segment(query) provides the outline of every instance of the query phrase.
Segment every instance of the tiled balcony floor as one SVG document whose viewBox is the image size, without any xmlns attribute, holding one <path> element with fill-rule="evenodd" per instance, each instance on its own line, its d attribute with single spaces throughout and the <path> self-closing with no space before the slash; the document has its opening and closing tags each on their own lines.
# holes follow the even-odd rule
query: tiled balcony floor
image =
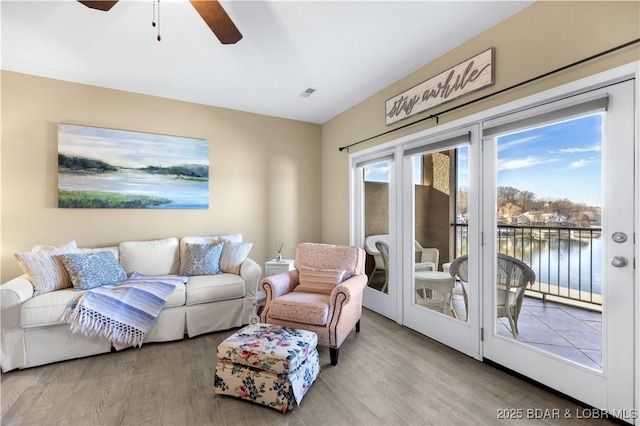
<svg viewBox="0 0 640 426">
<path fill-rule="evenodd" d="M 602 370 L 601 334 L 602 326 L 601 313 L 556 302 L 546 301 L 533 297 L 525 296 L 518 322 L 519 333 L 518 340 L 545 351 L 594 369 Z M 507 318 L 498 318 L 497 323 L 497 333 L 502 336 L 513 338 Z M 454 307 L 460 319 L 465 320 L 464 304 L 460 296 L 454 296 Z"/>
<path fill-rule="evenodd" d="M 546 301 L 531 297 L 525 297 L 518 322 L 518 340 L 577 363 L 599 370 L 602 369 L 601 333 L 602 327 L 601 313 L 559 303 Z M 507 318 L 499 318 L 497 325 L 497 331 L 499 335 L 512 337 Z"/>
</svg>

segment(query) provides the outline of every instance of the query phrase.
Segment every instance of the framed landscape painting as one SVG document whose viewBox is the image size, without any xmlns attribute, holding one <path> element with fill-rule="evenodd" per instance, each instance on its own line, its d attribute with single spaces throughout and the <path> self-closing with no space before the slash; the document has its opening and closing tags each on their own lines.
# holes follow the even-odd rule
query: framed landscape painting
<svg viewBox="0 0 640 426">
<path fill-rule="evenodd" d="M 150 208 L 173 209 L 207 209 L 209 205 L 209 143 L 203 139 L 169 136 L 146 133 L 62 124 L 58 124 L 58 208 Z"/>
</svg>

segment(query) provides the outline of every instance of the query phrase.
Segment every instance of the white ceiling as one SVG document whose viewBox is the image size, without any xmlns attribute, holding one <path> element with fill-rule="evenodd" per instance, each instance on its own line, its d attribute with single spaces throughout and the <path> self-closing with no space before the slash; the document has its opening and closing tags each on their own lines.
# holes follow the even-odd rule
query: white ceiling
<svg viewBox="0 0 640 426">
<path fill-rule="evenodd" d="M 108 12 L 92 10 L 73 0 L 53 1 L 1 1 L 1 69 L 104 87 L 316 123 L 323 123 L 529 5 L 532 1 L 220 1 L 245 38 L 235 45 L 222 45 L 187 1 L 162 0 L 160 4 L 161 43 L 156 40 L 156 31 L 152 26 L 153 0 L 121 0 Z M 310 97 L 299 96 L 308 88 L 317 89 Z"/>
</svg>

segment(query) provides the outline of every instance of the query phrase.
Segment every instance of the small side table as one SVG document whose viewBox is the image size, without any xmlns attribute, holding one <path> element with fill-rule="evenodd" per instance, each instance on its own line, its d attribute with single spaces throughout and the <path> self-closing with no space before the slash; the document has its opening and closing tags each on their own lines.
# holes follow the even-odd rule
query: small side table
<svg viewBox="0 0 640 426">
<path fill-rule="evenodd" d="M 274 259 L 265 262 L 265 277 L 267 277 L 281 273 L 285 273 L 294 269 L 294 259 L 284 259 L 280 261 L 277 261 Z"/>
</svg>

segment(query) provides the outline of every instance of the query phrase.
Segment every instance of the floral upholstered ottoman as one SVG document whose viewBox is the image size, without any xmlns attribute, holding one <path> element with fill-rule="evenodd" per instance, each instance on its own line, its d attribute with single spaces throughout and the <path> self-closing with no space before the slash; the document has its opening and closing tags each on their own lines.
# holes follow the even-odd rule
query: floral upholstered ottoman
<svg viewBox="0 0 640 426">
<path fill-rule="evenodd" d="M 294 407 L 294 402 L 299 403 L 317 376 L 320 370 L 317 348 L 317 334 L 308 331 L 261 323 L 246 326 L 226 339 L 217 348 L 218 361 L 215 374 L 214 393 L 234 396 L 274 408 L 284 413 Z"/>
</svg>

